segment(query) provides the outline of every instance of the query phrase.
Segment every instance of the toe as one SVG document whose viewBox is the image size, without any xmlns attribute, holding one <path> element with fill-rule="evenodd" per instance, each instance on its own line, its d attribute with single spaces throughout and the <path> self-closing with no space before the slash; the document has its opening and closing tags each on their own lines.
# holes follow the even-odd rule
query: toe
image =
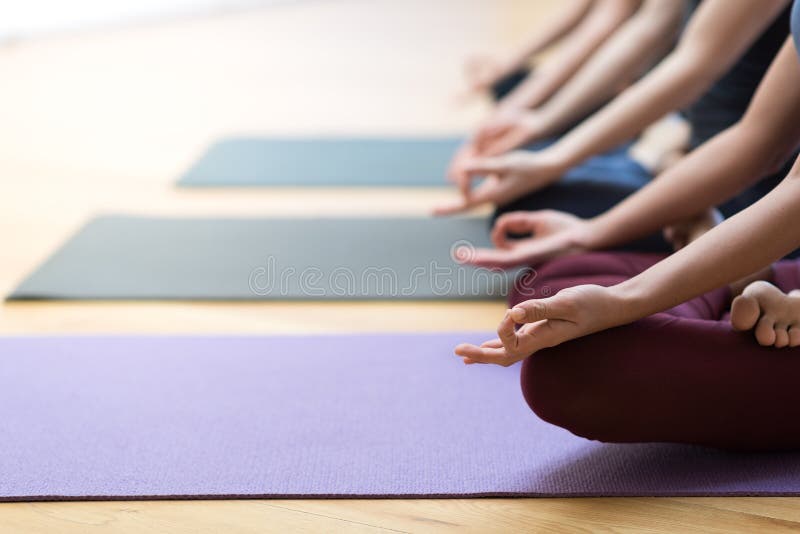
<svg viewBox="0 0 800 534">
<path fill-rule="evenodd" d="M 796 326 L 792 326 L 788 331 L 789 343 L 789 347 L 795 347 L 800 346 L 800 327 Z"/>
<path fill-rule="evenodd" d="M 781 323 L 775 325 L 774 329 L 775 335 L 775 339 L 774 346 L 777 348 L 782 348 L 788 346 L 789 344 L 788 326 L 785 324 L 779 324 Z"/>
<path fill-rule="evenodd" d="M 764 298 L 767 298 L 771 296 L 782 296 L 783 292 L 774 285 L 766 281 L 760 280 L 751 283 L 745 288 L 742 294 L 748 296 Z"/>
<path fill-rule="evenodd" d="M 734 299 L 731 308 L 731 316 L 730 318 L 732 326 L 737 330 L 744 331 L 752 329 L 756 324 L 760 315 L 760 309 L 756 299 L 749 296 L 740 295 Z"/>
<path fill-rule="evenodd" d="M 772 346 L 775 342 L 776 334 L 774 329 L 775 323 L 773 318 L 766 316 L 759 320 L 755 330 L 755 336 L 759 344 L 763 346 Z"/>
</svg>

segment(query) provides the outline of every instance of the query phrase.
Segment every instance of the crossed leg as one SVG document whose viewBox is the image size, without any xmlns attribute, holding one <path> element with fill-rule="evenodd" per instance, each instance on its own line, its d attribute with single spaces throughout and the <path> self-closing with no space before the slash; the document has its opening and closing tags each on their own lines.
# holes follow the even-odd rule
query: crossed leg
<svg viewBox="0 0 800 534">
<path fill-rule="evenodd" d="M 680 442 L 739 450 L 780 450 L 800 448 L 800 387 L 800 351 L 761 346 L 750 332 L 736 331 L 730 323 L 740 321 L 727 313 L 731 300 L 731 289 L 722 288 L 676 307 L 625 326 L 604 331 L 535 353 L 524 362 L 521 373 L 522 391 L 529 405 L 541 418 L 586 438 L 609 442 Z M 595 253 L 553 261 L 538 272 L 532 290 L 553 292 L 582 283 L 610 285 L 637 274 L 660 259 L 657 255 Z M 780 262 L 773 267 L 773 282 L 782 293 L 800 286 L 800 266 L 794 262 Z M 737 309 L 758 305 L 758 325 L 773 312 L 765 297 L 745 292 L 737 300 Z M 525 298 L 517 294 L 512 296 L 512 305 Z"/>
</svg>

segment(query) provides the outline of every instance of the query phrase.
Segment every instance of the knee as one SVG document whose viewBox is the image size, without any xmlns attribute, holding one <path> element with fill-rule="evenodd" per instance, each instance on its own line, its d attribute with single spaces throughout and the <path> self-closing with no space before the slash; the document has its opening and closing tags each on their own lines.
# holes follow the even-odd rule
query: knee
<svg viewBox="0 0 800 534">
<path fill-rule="evenodd" d="M 603 331 L 540 351 L 525 360 L 521 370 L 521 385 L 524 398 L 536 415 L 545 421 L 565 429 L 580 437 L 605 442 L 621 442 L 640 441 L 637 432 L 641 422 L 637 419 L 641 414 L 639 408 L 630 404 L 646 396 L 650 382 L 645 378 L 635 381 L 633 377 L 641 378 L 642 348 L 647 346 L 654 333 L 675 322 L 675 318 L 662 314 L 625 326 Z"/>
<path fill-rule="evenodd" d="M 674 395 L 664 391 L 663 377 L 685 372 L 683 367 L 676 362 L 675 353 L 681 347 L 691 346 L 707 334 L 707 328 L 694 322 L 682 323 L 678 318 L 665 314 L 658 314 L 625 326 L 603 331 L 538 352 L 527 359 L 521 368 L 521 383 L 523 395 L 530 408 L 542 419 L 587 439 L 605 442 L 673 441 L 664 433 L 674 419 L 674 405 L 686 396 L 680 387 Z M 657 418 L 670 423 L 661 425 L 652 423 Z M 679 345 L 671 344 L 672 339 L 683 339 Z"/>
<path fill-rule="evenodd" d="M 521 370 L 521 383 L 523 396 L 531 409 L 542 420 L 565 429 L 576 435 L 589 439 L 601 439 L 602 429 L 598 427 L 603 419 L 597 412 L 597 401 L 595 393 L 583 376 L 580 364 L 575 362 L 580 359 L 580 351 L 575 351 L 572 342 L 565 345 L 570 347 L 569 355 L 559 347 L 544 350 L 526 359 Z"/>
</svg>

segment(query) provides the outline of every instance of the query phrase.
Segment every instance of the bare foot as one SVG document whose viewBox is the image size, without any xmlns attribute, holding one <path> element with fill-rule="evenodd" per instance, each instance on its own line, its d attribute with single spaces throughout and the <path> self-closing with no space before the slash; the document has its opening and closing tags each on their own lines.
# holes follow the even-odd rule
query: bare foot
<svg viewBox="0 0 800 534">
<path fill-rule="evenodd" d="M 773 346 L 777 348 L 800 346 L 800 290 L 791 291 L 788 295 L 773 285 L 765 281 L 757 281 L 748 285 L 740 295 L 734 299 L 731 308 L 731 323 L 736 330 L 744 331 L 754 329 L 755 336 L 759 344 L 763 346 Z"/>
</svg>

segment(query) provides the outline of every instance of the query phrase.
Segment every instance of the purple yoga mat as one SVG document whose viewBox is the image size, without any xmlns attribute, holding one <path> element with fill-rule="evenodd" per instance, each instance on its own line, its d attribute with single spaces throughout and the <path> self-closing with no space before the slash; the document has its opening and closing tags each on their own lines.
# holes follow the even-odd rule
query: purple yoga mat
<svg viewBox="0 0 800 534">
<path fill-rule="evenodd" d="M 664 445 L 612 445 L 590 442 L 538 420 L 523 403 L 518 383 L 518 367 L 464 366 L 451 352 L 456 342 L 484 340 L 486 334 L 430 334 L 297 337 L 92 337 L 0 338 L 0 500 L 267 497 L 369 497 L 664 495 L 800 495 L 800 454 L 733 454 L 693 447 Z"/>
</svg>

